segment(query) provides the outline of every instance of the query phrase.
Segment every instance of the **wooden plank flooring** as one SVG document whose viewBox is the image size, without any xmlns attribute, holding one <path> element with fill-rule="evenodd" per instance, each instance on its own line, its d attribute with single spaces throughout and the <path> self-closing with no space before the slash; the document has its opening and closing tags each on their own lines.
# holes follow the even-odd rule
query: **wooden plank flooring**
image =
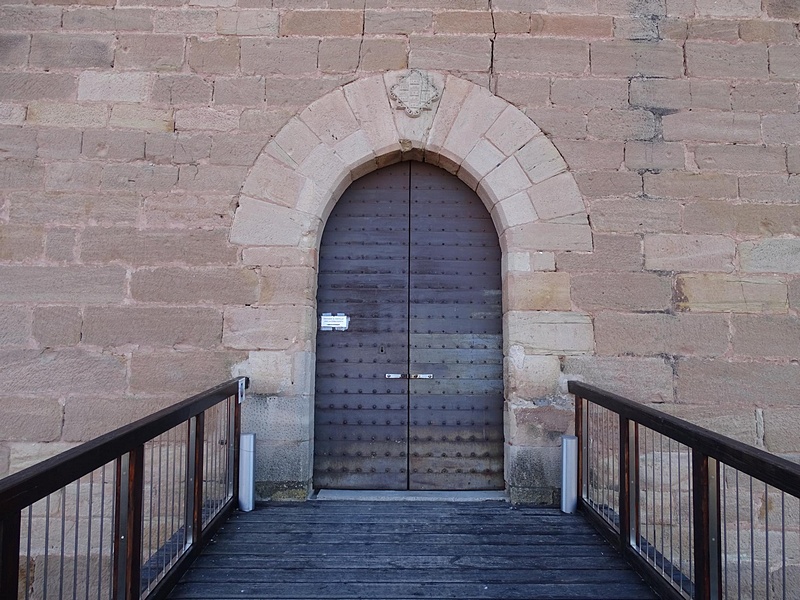
<svg viewBox="0 0 800 600">
<path fill-rule="evenodd" d="M 303 503 L 259 505 L 252 513 L 235 513 L 171 593 L 171 599 L 350 599 L 395 600 L 415 598 L 438 599 L 653 599 L 657 597 L 582 517 L 563 515 L 557 509 L 513 507 L 507 503 L 373 502 L 310 501 Z"/>
</svg>

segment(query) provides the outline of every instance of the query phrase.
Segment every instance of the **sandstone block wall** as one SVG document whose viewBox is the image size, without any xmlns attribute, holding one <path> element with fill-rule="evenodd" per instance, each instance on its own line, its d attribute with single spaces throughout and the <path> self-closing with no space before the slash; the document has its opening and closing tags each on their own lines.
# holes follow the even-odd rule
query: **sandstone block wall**
<svg viewBox="0 0 800 600">
<path fill-rule="evenodd" d="M 304 192 L 295 171 L 258 167 L 285 160 L 317 174 L 330 169 L 331 191 L 341 188 L 328 153 L 311 154 L 320 140 L 331 147 L 346 135 L 350 146 L 335 146 L 338 155 L 356 155 L 367 141 L 356 135 L 370 119 L 370 88 L 339 95 L 339 103 L 368 107 L 345 120 L 289 120 L 317 100 L 349 83 L 393 70 L 419 68 L 470 81 L 523 111 L 558 151 L 514 137 L 528 126 L 489 102 L 477 134 L 449 142 L 466 156 L 459 175 L 493 202 L 503 197 L 504 244 L 528 249 L 504 253 L 506 323 L 516 339 L 507 339 L 509 481 L 521 488 L 555 487 L 557 437 L 569 427 L 563 380 L 576 376 L 785 455 L 800 453 L 790 426 L 800 398 L 800 9 L 794 0 L 588 0 L 580 3 L 555 0 L 302 0 L 0 0 L 0 473 L 160 408 L 236 373 L 258 372 L 249 420 L 263 425 L 263 480 L 307 487 L 313 433 L 308 427 L 313 358 L 316 241 L 292 242 L 311 226 L 288 213 Z M 397 158 L 426 158 L 453 169 L 454 156 L 386 145 L 357 175 Z M 521 184 L 542 186 L 529 200 L 515 196 Z M 264 151 L 274 138 L 285 155 L 276 159 Z M 516 168 L 493 169 L 513 151 Z M 573 177 L 578 189 L 572 194 L 558 177 Z M 584 236 L 575 214 L 592 226 Z"/>
</svg>

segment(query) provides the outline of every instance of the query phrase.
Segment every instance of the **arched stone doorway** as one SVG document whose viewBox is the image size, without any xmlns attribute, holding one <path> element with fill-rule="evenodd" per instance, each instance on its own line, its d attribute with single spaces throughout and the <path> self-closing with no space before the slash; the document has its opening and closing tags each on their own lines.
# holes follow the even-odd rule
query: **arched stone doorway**
<svg viewBox="0 0 800 600">
<path fill-rule="evenodd" d="M 501 253 L 495 228 L 480 199 L 462 181 L 441 169 L 417 162 L 403 162 L 374 171 L 351 184 L 328 218 L 320 249 L 316 312 L 331 318 L 317 333 L 316 356 L 314 487 L 339 489 L 452 490 L 503 489 L 503 383 Z"/>
<path fill-rule="evenodd" d="M 257 477 L 264 495 L 277 488 L 310 489 L 313 463 L 313 412 L 315 345 L 318 317 L 315 305 L 318 249 L 325 223 L 336 201 L 355 178 L 400 161 L 417 160 L 444 168 L 475 190 L 492 218 L 502 248 L 504 378 L 508 420 L 505 441 L 505 485 L 533 489 L 549 487 L 539 474 L 558 459 L 551 448 L 543 449 L 514 438 L 514 409 L 554 391 L 560 376 L 560 356 L 593 351 L 592 319 L 571 309 L 568 294 L 559 293 L 566 280 L 554 271 L 554 251 L 591 251 L 592 239 L 584 203 L 576 184 L 556 148 L 520 110 L 481 87 L 454 76 L 435 72 L 424 74 L 439 94 L 417 117 L 411 116 L 392 98 L 391 90 L 408 71 L 360 79 L 324 96 L 289 121 L 264 150 L 245 181 L 231 232 L 231 241 L 243 247 L 244 261 L 267 272 L 273 269 L 293 270 L 284 287 L 270 290 L 257 307 L 233 308 L 226 312 L 224 338 L 227 347 L 248 349 L 250 358 L 239 370 L 253 377 L 253 391 L 270 396 L 268 405 L 254 409 L 248 427 L 259 435 Z"/>
</svg>

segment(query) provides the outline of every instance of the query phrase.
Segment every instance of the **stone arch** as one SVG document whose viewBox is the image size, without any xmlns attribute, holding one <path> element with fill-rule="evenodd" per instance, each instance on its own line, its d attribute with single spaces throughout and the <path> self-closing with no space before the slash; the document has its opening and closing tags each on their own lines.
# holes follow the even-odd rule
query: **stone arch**
<svg viewBox="0 0 800 600">
<path fill-rule="evenodd" d="M 506 443 L 506 480 L 510 489 L 558 487 L 558 483 L 530 477 L 530 465 L 558 464 L 552 448 L 540 449 L 537 442 L 523 439 L 530 427 L 520 426 L 534 402 L 557 393 L 561 356 L 593 352 L 593 331 L 590 316 L 571 311 L 568 275 L 555 272 L 555 251 L 592 251 L 592 239 L 585 204 L 574 179 L 557 149 L 535 124 L 516 107 L 476 84 L 446 73 L 426 73 L 441 93 L 439 99 L 414 119 L 392 101 L 390 89 L 406 71 L 362 78 L 326 94 L 290 120 L 265 148 L 245 180 L 231 230 L 231 242 L 243 246 L 244 262 L 267 271 L 279 267 L 297 270 L 289 281 L 275 276 L 278 288 L 283 283 L 293 291 L 266 295 L 258 306 L 226 310 L 223 342 L 229 347 L 250 351 L 250 358 L 237 371 L 253 377 L 253 391 L 274 397 L 266 415 L 257 417 L 253 428 L 260 437 L 258 478 L 262 495 L 285 488 L 288 476 L 302 491 L 311 485 L 314 374 L 316 254 L 326 220 L 337 200 L 352 181 L 380 167 L 404 160 L 417 160 L 435 164 L 458 176 L 476 191 L 490 213 L 498 233 L 503 254 L 504 356 L 509 425 Z M 286 464 L 295 465 L 294 474 L 286 474 Z M 286 438 L 285 427 L 294 432 Z"/>
</svg>

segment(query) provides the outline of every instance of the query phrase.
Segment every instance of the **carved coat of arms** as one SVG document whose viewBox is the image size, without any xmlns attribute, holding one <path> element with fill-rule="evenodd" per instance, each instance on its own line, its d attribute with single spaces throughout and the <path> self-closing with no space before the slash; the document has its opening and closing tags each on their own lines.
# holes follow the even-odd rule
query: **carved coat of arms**
<svg viewBox="0 0 800 600">
<path fill-rule="evenodd" d="M 429 75 L 416 69 L 412 69 L 409 73 L 399 78 L 398 83 L 392 86 L 390 90 L 391 97 L 398 102 L 399 106 L 404 109 L 409 116 L 418 117 L 423 110 L 430 110 L 431 106 L 440 97 L 440 91 L 433 83 Z"/>
</svg>

